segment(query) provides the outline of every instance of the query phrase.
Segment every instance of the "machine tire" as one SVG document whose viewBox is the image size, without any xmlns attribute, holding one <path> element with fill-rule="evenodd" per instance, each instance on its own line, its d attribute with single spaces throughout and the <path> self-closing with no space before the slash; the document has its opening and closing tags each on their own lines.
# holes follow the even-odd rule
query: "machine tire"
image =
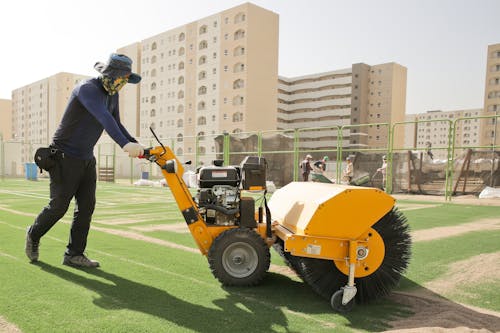
<svg viewBox="0 0 500 333">
<path fill-rule="evenodd" d="M 354 308 L 355 304 L 355 298 L 354 298 L 346 304 L 344 305 L 342 304 L 342 300 L 344 292 L 344 291 L 345 290 L 341 289 L 337 291 L 331 296 L 330 303 L 333 309 L 337 312 L 341 313 L 345 313 L 349 312 Z"/>
<path fill-rule="evenodd" d="M 208 253 L 208 259 L 211 270 L 214 276 L 225 286 L 253 286 L 259 284 L 264 277 L 270 265 L 270 252 L 268 247 L 264 240 L 254 230 L 246 228 L 234 228 L 222 232 L 213 242 Z"/>
<path fill-rule="evenodd" d="M 357 303 L 365 303 L 386 295 L 397 285 L 409 262 L 411 251 L 411 237 L 409 233 L 409 228 L 405 217 L 395 208 L 377 222 L 373 227 L 380 235 L 384 241 L 385 249 L 385 255 L 382 263 L 379 268 L 370 275 L 359 278 L 355 278 L 355 284 L 357 288 L 357 293 L 355 299 Z M 303 280 L 317 293 L 329 301 L 334 293 L 346 285 L 348 277 L 337 268 L 334 263 L 330 260 L 300 257 L 296 257 L 299 265 L 298 270 Z"/>
</svg>

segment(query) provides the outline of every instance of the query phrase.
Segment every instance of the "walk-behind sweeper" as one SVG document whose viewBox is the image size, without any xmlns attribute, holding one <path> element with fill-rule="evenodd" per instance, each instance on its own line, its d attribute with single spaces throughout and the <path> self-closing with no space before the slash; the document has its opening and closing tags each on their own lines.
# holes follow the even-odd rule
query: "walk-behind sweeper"
<svg viewBox="0 0 500 333">
<path fill-rule="evenodd" d="M 364 303 L 388 294 L 396 285 L 407 266 L 410 257 L 411 239 L 406 219 L 397 209 L 393 197 L 378 189 L 332 184 L 305 182 L 293 182 L 277 190 L 272 196 L 268 204 L 265 197 L 266 173 L 267 164 L 263 157 L 247 156 L 239 166 L 223 166 L 222 161 L 199 169 L 198 192 L 193 196 L 182 179 L 184 168 L 170 148 L 163 146 L 159 140 L 160 146 L 145 150 L 143 158 L 157 164 L 166 180 L 191 233 L 202 254 L 207 256 L 211 272 L 225 286 L 253 286 L 260 283 L 270 266 L 270 246 L 274 248 L 291 268 L 317 293 L 330 301 L 331 305 L 336 311 L 343 312 L 351 310 L 355 303 Z M 263 200 L 255 200 L 252 191 L 262 191 Z M 256 201 L 262 202 L 256 210 Z"/>
</svg>

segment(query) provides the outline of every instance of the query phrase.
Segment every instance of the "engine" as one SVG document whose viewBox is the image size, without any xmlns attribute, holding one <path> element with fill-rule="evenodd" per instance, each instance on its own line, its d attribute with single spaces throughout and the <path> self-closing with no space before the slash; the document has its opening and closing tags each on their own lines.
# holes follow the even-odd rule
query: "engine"
<svg viewBox="0 0 500 333">
<path fill-rule="evenodd" d="M 265 170 L 266 164 L 265 159 L 256 157 L 251 162 L 258 161 L 257 165 L 248 162 L 248 156 L 240 166 L 222 166 L 222 161 L 218 160 L 214 161 L 214 166 L 201 167 L 199 171 L 198 192 L 195 198 L 199 212 L 205 221 L 207 225 L 215 225 L 226 226 L 235 225 L 247 227 L 256 227 L 255 214 L 255 202 L 253 198 L 249 197 L 241 197 L 241 189 L 247 190 L 257 186 L 263 189 L 265 185 Z"/>
<path fill-rule="evenodd" d="M 200 188 L 196 197 L 200 213 L 206 222 L 207 224 L 222 225 L 234 225 L 238 224 L 239 209 L 240 193 L 238 187 L 235 187 L 227 185 L 215 185 L 211 188 Z"/>
</svg>

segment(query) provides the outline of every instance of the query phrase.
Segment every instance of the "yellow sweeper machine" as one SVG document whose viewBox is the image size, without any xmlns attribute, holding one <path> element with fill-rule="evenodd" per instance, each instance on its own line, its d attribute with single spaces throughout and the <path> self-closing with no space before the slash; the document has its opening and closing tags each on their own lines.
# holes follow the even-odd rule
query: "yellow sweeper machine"
<svg viewBox="0 0 500 333">
<path fill-rule="evenodd" d="M 202 254 L 207 256 L 211 272 L 225 286 L 254 286 L 261 282 L 270 266 L 270 246 L 274 248 L 291 268 L 318 294 L 330 301 L 332 308 L 340 313 L 350 311 L 356 303 L 364 303 L 388 294 L 396 285 L 407 266 L 410 257 L 411 239 L 406 219 L 395 207 L 395 199 L 379 189 L 310 182 L 293 182 L 277 190 L 267 204 L 265 193 L 267 163 L 263 157 L 247 156 L 239 166 L 223 166 L 221 161 L 215 161 L 214 165 L 200 168 L 198 174 L 198 190 L 194 198 L 183 180 L 184 167 L 170 148 L 163 146 L 159 140 L 160 146 L 146 149 L 143 157 L 159 166 L 170 188 L 188 227 Z M 263 199 L 254 201 L 251 191 L 261 191 Z M 262 202 L 256 210 L 256 201 Z"/>
</svg>

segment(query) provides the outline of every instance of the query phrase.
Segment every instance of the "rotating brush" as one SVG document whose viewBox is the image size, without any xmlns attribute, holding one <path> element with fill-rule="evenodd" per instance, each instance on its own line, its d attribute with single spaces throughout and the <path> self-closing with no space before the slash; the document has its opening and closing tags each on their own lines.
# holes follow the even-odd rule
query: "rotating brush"
<svg viewBox="0 0 500 333">
<path fill-rule="evenodd" d="M 406 218 L 395 208 L 394 208 L 376 223 L 373 227 L 380 235 L 384 241 L 385 249 L 385 255 L 382 263 L 378 269 L 369 276 L 354 279 L 357 290 L 355 299 L 357 303 L 364 303 L 381 297 L 388 294 L 398 283 L 402 275 L 407 268 L 411 252 L 411 238 Z M 300 277 L 317 293 L 328 300 L 337 291 L 346 285 L 348 277 L 338 269 L 332 261 L 320 259 L 293 256 L 288 253 L 283 251 L 283 244 L 281 244 L 281 252 L 278 251 L 290 267 L 295 270 Z"/>
</svg>

